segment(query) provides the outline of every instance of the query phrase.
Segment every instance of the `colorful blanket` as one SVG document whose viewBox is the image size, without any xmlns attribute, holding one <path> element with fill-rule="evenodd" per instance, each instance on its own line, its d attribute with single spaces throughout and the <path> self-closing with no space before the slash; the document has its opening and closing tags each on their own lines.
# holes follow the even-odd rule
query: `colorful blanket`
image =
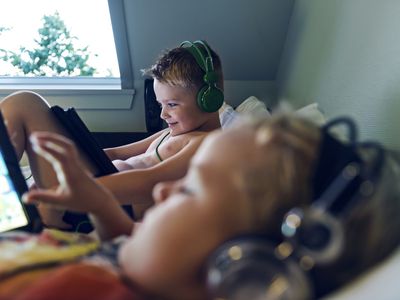
<svg viewBox="0 0 400 300">
<path fill-rule="evenodd" d="M 35 235 L 18 232 L 13 232 L 0 235 L 0 300 L 45 300 L 56 299 L 60 300 L 75 299 L 123 300 L 134 299 L 145 299 L 139 289 L 132 284 L 127 282 L 114 265 L 115 261 L 111 258 L 116 251 L 112 245 L 101 245 L 96 239 L 84 234 L 71 233 L 54 230 L 45 230 L 41 234 Z"/>
<path fill-rule="evenodd" d="M 0 235 L 0 280 L 5 278 L 11 275 L 27 269 L 33 269 L 62 263 L 75 260 L 96 250 L 99 246 L 99 242 L 95 239 L 87 235 L 59 231 L 46 229 L 41 233 L 37 235 L 28 234 L 23 232 L 13 232 L 5 233 Z"/>
</svg>

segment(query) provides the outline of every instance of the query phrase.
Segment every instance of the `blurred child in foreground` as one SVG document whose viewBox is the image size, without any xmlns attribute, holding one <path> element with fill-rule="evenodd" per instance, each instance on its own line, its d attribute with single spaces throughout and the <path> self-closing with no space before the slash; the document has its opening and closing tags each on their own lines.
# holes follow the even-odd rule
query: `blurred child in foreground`
<svg viewBox="0 0 400 300">
<path fill-rule="evenodd" d="M 43 203 L 80 212 L 88 212 L 101 239 L 106 240 L 131 232 L 125 243 L 121 246 L 118 257 L 123 273 L 149 295 L 147 299 L 207 299 L 204 268 L 207 258 L 223 242 L 240 235 L 251 233 L 260 233 L 274 240 L 280 239 L 282 220 L 286 212 L 294 207 L 304 207 L 311 204 L 313 197 L 312 184 L 319 161 L 323 136 L 319 128 L 305 120 L 289 114 L 245 123 L 233 128 L 213 133 L 207 137 L 191 161 L 188 173 L 181 180 L 157 184 L 152 192 L 157 205 L 150 209 L 140 225 L 135 224 L 125 215 L 113 194 L 93 179 L 88 172 L 83 172 L 77 150 L 67 138 L 44 132 L 33 133 L 30 139 L 34 150 L 52 164 L 56 171 L 60 185 L 54 190 L 32 190 L 24 196 L 27 203 Z M 357 204 L 344 223 L 348 243 L 344 245 L 343 253 L 333 264 L 316 268 L 318 277 L 315 283 L 317 290 L 322 290 L 318 296 L 343 285 L 388 255 L 399 244 L 400 230 L 400 220 L 392 216 L 400 214 L 400 203 L 397 193 L 389 197 L 371 197 L 368 201 Z M 330 172 L 329 167 L 323 172 Z"/>
</svg>

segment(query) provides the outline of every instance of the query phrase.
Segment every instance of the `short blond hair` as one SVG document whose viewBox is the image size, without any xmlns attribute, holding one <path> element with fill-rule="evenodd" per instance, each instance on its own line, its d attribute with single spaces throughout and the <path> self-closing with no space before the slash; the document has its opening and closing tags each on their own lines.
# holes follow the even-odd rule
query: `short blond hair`
<svg viewBox="0 0 400 300">
<path fill-rule="evenodd" d="M 178 47 L 165 51 L 158 59 L 155 64 L 148 69 L 142 70 L 144 75 L 150 76 L 160 82 L 173 86 L 177 86 L 190 89 L 196 91 L 200 90 L 204 85 L 204 72 L 190 52 L 183 47 Z M 209 47 L 212 56 L 214 69 L 217 75 L 217 87 L 223 90 L 223 74 L 221 61 L 218 55 Z"/>
<path fill-rule="evenodd" d="M 246 123 L 256 131 L 256 143 L 262 148 L 259 152 L 262 156 L 257 165 L 249 165 L 244 174 L 246 191 L 250 201 L 255 201 L 255 215 L 258 223 L 256 226 L 262 231 L 267 231 L 268 235 L 280 236 L 280 225 L 285 213 L 294 206 L 301 206 L 309 203 L 312 197 L 311 182 L 315 166 L 314 165 L 318 154 L 320 139 L 320 130 L 313 124 L 302 118 L 289 113 L 284 113 L 273 117 L 247 121 Z"/>
</svg>

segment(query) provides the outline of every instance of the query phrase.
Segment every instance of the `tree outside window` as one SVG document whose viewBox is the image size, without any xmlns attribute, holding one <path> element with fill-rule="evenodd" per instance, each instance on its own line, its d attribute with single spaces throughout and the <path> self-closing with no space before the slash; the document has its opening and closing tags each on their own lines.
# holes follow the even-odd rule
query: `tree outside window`
<svg viewBox="0 0 400 300">
<path fill-rule="evenodd" d="M 92 55 L 97 56 L 89 51 L 89 46 L 81 47 L 76 47 L 77 36 L 72 36 L 58 12 L 51 15 L 45 15 L 42 19 L 42 27 L 38 29 L 39 38 L 34 40 L 35 45 L 32 50 L 20 45 L 19 51 L 13 51 L 0 48 L 0 59 L 13 65 L 21 75 L 36 76 L 92 76 L 96 73 L 96 69 L 88 64 L 89 57 Z M 0 35 L 4 32 L 12 30 L 12 28 L 0 27 Z"/>
</svg>

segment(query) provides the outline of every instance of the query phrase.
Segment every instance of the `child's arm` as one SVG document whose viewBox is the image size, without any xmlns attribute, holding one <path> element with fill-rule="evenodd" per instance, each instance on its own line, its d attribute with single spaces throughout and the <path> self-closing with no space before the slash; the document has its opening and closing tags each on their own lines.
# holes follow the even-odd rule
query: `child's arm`
<svg viewBox="0 0 400 300">
<path fill-rule="evenodd" d="M 56 173 L 59 184 L 55 189 L 38 189 L 32 190 L 24 195 L 24 201 L 28 203 L 44 203 L 78 212 L 88 212 L 101 239 L 108 239 L 123 234 L 130 234 L 134 224 L 121 208 L 119 204 L 110 191 L 95 182 L 91 174 L 82 168 L 82 164 L 79 159 L 78 153 L 76 148 L 72 142 L 66 138 L 56 134 L 47 132 L 38 132 L 31 135 L 32 149 L 51 163 Z"/>
<path fill-rule="evenodd" d="M 221 228 L 215 225 L 215 212 L 209 213 L 201 201 L 185 198 L 176 198 L 162 203 L 147 213 L 141 225 L 126 242 L 119 253 L 120 264 L 127 276 L 146 290 L 169 299 L 207 299 L 205 295 L 195 297 L 194 293 L 199 287 L 197 282 L 199 274 L 199 270 L 206 257 L 216 245 Z M 189 246 L 195 242 L 195 247 Z"/>
<path fill-rule="evenodd" d="M 111 160 L 121 159 L 119 160 L 125 160 L 133 156 L 136 156 L 145 152 L 149 147 L 152 142 L 162 134 L 166 130 L 162 130 L 142 140 L 136 142 L 121 146 L 117 147 L 103 149 Z"/>
<path fill-rule="evenodd" d="M 158 182 L 176 180 L 184 176 L 185 175 L 192 157 L 200 145 L 205 136 L 206 135 L 194 136 L 184 148 L 174 155 L 152 167 L 144 169 L 129 170 L 97 178 L 95 179 L 112 192 L 121 204 L 133 204 L 138 201 L 148 203 L 153 203 L 152 193 L 152 189 Z"/>
</svg>

